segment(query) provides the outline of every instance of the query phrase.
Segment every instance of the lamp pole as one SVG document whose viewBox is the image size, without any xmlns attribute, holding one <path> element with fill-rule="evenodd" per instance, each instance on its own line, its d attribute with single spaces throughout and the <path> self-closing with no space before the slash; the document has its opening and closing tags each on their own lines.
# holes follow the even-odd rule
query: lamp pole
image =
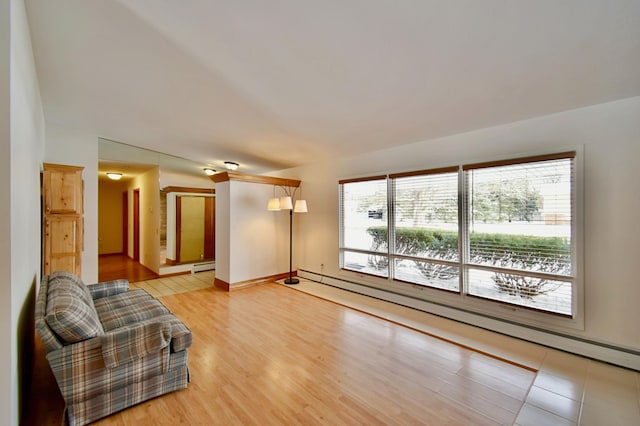
<svg viewBox="0 0 640 426">
<path fill-rule="evenodd" d="M 290 215 L 290 259 L 289 278 L 284 280 L 284 283 L 289 285 L 294 284 L 298 284 L 299 282 L 298 278 L 293 278 L 292 275 L 292 227 L 293 209 L 289 209 Z"/>
</svg>

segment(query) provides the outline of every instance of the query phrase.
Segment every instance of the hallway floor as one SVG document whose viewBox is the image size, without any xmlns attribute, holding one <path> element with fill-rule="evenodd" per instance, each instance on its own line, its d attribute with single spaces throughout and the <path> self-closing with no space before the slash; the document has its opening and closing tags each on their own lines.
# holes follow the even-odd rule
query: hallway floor
<svg viewBox="0 0 640 426">
<path fill-rule="evenodd" d="M 121 254 L 108 254 L 104 255 L 100 255 L 98 261 L 98 281 L 101 282 L 124 278 L 128 279 L 131 282 L 135 282 L 158 278 L 158 275 L 149 269 L 125 255 Z"/>
</svg>

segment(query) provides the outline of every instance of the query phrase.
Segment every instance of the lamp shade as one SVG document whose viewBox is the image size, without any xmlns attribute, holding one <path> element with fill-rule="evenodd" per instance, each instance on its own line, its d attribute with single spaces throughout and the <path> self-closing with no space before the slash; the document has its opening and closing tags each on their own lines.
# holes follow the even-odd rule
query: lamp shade
<svg viewBox="0 0 640 426">
<path fill-rule="evenodd" d="M 274 198 L 270 198 L 268 204 L 268 208 L 266 208 L 270 211 L 276 211 L 280 210 L 280 202 L 279 198 L 275 197 Z"/>
<path fill-rule="evenodd" d="M 306 200 L 296 200 L 295 205 L 294 212 L 299 213 L 304 213 L 308 212 Z"/>
<path fill-rule="evenodd" d="M 279 201 L 279 205 L 281 210 L 289 210 L 293 209 L 293 207 L 291 197 L 287 196 L 283 197 L 280 197 Z"/>
</svg>

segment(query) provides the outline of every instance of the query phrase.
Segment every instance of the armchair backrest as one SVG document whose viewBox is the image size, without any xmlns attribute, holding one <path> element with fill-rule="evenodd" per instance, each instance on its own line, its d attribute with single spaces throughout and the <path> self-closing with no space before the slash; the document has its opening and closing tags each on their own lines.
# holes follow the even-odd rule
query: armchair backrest
<svg viewBox="0 0 640 426">
<path fill-rule="evenodd" d="M 47 302 L 49 276 L 46 275 L 42 277 L 36 300 L 35 313 L 35 325 L 38 333 L 47 353 L 64 347 L 62 343 L 49 327 L 45 319 Z"/>
</svg>

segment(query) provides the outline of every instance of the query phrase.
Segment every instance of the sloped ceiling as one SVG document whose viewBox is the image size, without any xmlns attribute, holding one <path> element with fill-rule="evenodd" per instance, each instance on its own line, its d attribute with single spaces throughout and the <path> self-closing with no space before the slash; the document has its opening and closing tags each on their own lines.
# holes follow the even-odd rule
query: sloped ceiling
<svg viewBox="0 0 640 426">
<path fill-rule="evenodd" d="M 240 162 L 242 172 L 262 173 L 367 150 L 375 150 L 623 98 L 640 95 L 640 2 L 636 0 L 543 0 L 517 1 L 495 0 L 367 0 L 313 1 L 287 0 L 197 0 L 26 0 L 46 121 L 91 132 L 102 137 L 222 167 L 223 160 Z"/>
</svg>

